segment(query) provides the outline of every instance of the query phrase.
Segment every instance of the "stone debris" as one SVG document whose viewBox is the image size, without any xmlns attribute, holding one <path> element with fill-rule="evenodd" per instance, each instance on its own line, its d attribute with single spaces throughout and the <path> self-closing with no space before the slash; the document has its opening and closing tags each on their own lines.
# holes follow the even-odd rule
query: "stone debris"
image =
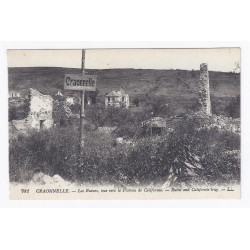
<svg viewBox="0 0 250 250">
<path fill-rule="evenodd" d="M 240 134 L 240 123 L 239 119 L 234 119 L 229 117 L 212 115 L 210 120 L 205 124 L 198 129 L 199 130 L 206 129 L 210 130 L 211 129 L 216 128 L 220 131 L 231 131 L 229 132 Z"/>
<path fill-rule="evenodd" d="M 63 186 L 61 187 L 70 185 L 70 182 L 66 181 L 61 177 L 59 175 L 55 175 L 52 177 L 41 172 L 34 174 L 31 181 L 30 180 L 30 184 L 35 185 L 42 185 Z"/>
<path fill-rule="evenodd" d="M 106 134 L 110 134 L 117 129 L 117 126 L 113 126 L 115 127 L 98 127 L 98 132 Z"/>
<path fill-rule="evenodd" d="M 116 140 L 117 144 L 123 144 L 123 138 L 122 137 L 118 137 Z"/>
</svg>

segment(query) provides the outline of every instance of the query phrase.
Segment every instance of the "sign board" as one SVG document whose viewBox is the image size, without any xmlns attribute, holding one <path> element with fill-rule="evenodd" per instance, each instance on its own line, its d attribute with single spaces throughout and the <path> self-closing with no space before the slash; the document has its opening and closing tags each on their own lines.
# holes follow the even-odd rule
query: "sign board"
<svg viewBox="0 0 250 250">
<path fill-rule="evenodd" d="M 67 74 L 65 75 L 64 84 L 64 89 L 67 90 L 81 90 L 92 91 L 96 91 L 96 88 L 97 76 L 91 75 L 72 74 Z"/>
</svg>

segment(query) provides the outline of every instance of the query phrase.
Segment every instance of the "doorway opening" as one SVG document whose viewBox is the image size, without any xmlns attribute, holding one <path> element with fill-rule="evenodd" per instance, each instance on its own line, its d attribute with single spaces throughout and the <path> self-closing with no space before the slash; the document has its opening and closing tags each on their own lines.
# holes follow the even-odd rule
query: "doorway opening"
<svg viewBox="0 0 250 250">
<path fill-rule="evenodd" d="M 162 128 L 160 127 L 154 127 L 150 128 L 153 130 L 151 132 L 153 136 L 157 136 L 155 135 L 161 136 L 162 134 Z"/>
<path fill-rule="evenodd" d="M 45 121 L 46 120 L 40 120 L 40 130 L 44 128 L 45 128 L 45 123 L 44 125 Z"/>
</svg>

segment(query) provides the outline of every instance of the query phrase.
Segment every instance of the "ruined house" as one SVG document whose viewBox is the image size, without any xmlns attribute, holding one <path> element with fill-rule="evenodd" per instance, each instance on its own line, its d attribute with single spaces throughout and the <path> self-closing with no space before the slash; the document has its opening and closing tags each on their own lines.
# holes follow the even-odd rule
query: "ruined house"
<svg viewBox="0 0 250 250">
<path fill-rule="evenodd" d="M 159 135 L 163 135 L 165 133 L 166 129 L 166 120 L 164 118 L 158 117 L 154 117 L 150 119 L 141 123 L 143 130 L 144 128 L 145 134 L 147 134 L 152 136 Z"/>
<path fill-rule="evenodd" d="M 53 109 L 53 99 L 51 96 L 42 94 L 38 91 L 30 88 L 29 93 L 29 111 L 27 117 L 21 120 L 12 120 L 10 125 L 12 125 L 15 130 L 22 131 L 26 131 L 30 129 L 40 130 L 43 129 L 48 129 L 52 127 L 54 123 L 52 115 Z"/>
<path fill-rule="evenodd" d="M 105 96 L 105 107 L 121 107 L 128 108 L 129 106 L 129 95 L 125 93 L 125 92 L 121 87 L 120 90 L 116 91 L 112 91 Z"/>
</svg>

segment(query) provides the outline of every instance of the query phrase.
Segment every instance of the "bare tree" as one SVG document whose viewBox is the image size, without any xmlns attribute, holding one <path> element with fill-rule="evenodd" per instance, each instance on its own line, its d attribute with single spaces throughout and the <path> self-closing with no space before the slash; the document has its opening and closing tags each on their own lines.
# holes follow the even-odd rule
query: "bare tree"
<svg viewBox="0 0 250 250">
<path fill-rule="evenodd" d="M 240 73 L 241 69 L 240 61 L 236 62 L 235 63 L 235 67 L 233 71 L 235 72 L 233 73 Z"/>
</svg>

